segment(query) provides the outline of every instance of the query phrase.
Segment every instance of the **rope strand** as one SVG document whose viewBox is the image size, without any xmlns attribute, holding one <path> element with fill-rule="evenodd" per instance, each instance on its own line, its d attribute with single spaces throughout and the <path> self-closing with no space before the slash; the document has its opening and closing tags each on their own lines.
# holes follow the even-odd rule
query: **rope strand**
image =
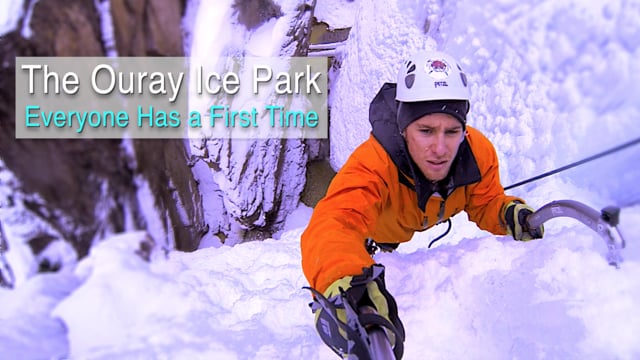
<svg viewBox="0 0 640 360">
<path fill-rule="evenodd" d="M 536 176 L 505 187 L 504 190 L 508 190 L 549 176 L 560 172 L 583 164 L 597 159 L 604 156 L 620 151 L 626 148 L 640 143 L 640 138 L 638 138 L 613 148 L 581 160 L 575 162 L 559 168 Z"/>
</svg>

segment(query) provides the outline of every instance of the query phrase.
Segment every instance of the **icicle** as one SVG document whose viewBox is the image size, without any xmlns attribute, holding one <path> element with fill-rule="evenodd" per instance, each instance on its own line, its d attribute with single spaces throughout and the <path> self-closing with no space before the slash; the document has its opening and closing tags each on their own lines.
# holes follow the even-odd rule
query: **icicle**
<svg viewBox="0 0 640 360">
<path fill-rule="evenodd" d="M 95 7 L 99 14 L 100 18 L 101 32 L 103 44 L 107 57 L 117 57 L 118 55 L 115 36 L 114 31 L 113 20 L 110 9 L 110 0 L 94 0 Z"/>
<path fill-rule="evenodd" d="M 13 272 L 8 262 L 4 256 L 4 254 L 8 249 L 8 242 L 5 237 L 3 231 L 1 221 L 0 224 L 0 287 L 13 288 L 15 280 Z"/>
<path fill-rule="evenodd" d="M 22 18 L 24 9 L 24 0 L 3 0 L 5 14 L 0 15 L 0 36 L 12 31 L 18 27 L 20 23 L 20 19 Z"/>
<path fill-rule="evenodd" d="M 25 15 L 22 27 L 21 32 L 22 37 L 28 39 L 32 36 L 33 32 L 31 28 L 30 27 L 30 22 L 33 14 L 33 10 L 35 6 L 38 2 L 40 0 L 31 0 L 29 2 L 27 11 Z"/>
</svg>

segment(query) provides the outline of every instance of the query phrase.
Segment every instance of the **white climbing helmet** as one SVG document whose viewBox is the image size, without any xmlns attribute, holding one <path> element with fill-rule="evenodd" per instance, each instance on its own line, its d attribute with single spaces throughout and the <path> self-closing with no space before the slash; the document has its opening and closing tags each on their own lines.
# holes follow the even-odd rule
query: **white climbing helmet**
<svg viewBox="0 0 640 360">
<path fill-rule="evenodd" d="M 426 50 L 417 52 L 403 63 L 398 73 L 397 81 L 396 100 L 403 102 L 413 102 L 439 100 L 470 100 L 470 93 L 467 82 L 466 76 L 457 62 L 453 57 L 443 52 Z"/>
</svg>

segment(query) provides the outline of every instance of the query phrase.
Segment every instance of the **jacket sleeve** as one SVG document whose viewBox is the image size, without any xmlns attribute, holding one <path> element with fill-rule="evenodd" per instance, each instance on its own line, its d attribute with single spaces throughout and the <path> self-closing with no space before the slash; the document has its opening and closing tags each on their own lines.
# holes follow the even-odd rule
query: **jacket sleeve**
<svg viewBox="0 0 640 360">
<path fill-rule="evenodd" d="M 507 234 L 506 227 L 504 222 L 503 207 L 510 202 L 514 200 L 518 200 L 524 202 L 524 200 L 513 196 L 509 196 L 504 193 L 504 189 L 500 181 L 498 158 L 494 147 L 490 141 L 476 129 L 468 128 L 469 134 L 468 139 L 477 162 L 481 173 L 481 178 L 480 182 L 469 186 L 467 193 L 467 203 L 465 209 L 469 216 L 470 220 L 474 222 L 482 229 L 497 235 L 503 235 Z"/>
<path fill-rule="evenodd" d="M 301 237 L 302 267 L 309 284 L 317 290 L 323 292 L 335 281 L 345 276 L 361 274 L 364 267 L 370 267 L 374 262 L 365 247 L 365 239 L 370 236 L 373 226 L 381 211 L 381 205 L 388 194 L 385 178 L 384 160 L 378 159 L 370 144 L 371 137 L 368 142 L 363 143 L 351 156 L 332 181 L 326 195 L 316 206 L 309 223 Z"/>
</svg>

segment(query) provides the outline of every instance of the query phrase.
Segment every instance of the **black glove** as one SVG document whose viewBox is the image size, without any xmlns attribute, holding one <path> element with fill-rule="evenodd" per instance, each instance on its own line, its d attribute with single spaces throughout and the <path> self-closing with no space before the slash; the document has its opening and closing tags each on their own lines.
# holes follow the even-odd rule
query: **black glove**
<svg viewBox="0 0 640 360">
<path fill-rule="evenodd" d="M 504 214 L 504 218 L 507 225 L 507 231 L 515 240 L 522 241 L 527 241 L 535 239 L 542 238 L 544 233 L 544 228 L 542 225 L 538 228 L 530 229 L 527 222 L 528 216 L 534 212 L 534 209 L 527 205 L 518 201 L 512 201 L 505 206 Z"/>
</svg>

